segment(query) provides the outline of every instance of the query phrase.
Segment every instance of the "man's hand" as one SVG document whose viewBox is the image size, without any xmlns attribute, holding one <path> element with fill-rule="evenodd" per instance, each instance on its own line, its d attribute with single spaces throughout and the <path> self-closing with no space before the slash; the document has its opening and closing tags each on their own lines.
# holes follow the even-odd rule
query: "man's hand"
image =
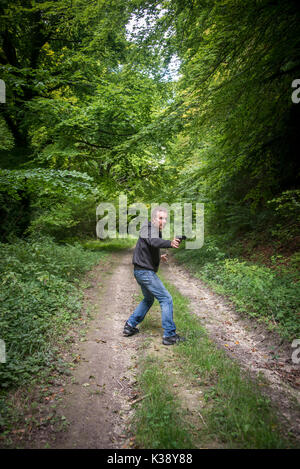
<svg viewBox="0 0 300 469">
<path fill-rule="evenodd" d="M 168 260 L 168 254 L 166 253 L 167 254 L 162 254 L 161 256 L 161 260 L 163 260 L 165 262 L 169 261 Z"/>
<path fill-rule="evenodd" d="M 171 242 L 171 247 L 176 248 L 178 248 L 180 244 L 180 241 L 176 238 L 174 238 Z"/>
</svg>

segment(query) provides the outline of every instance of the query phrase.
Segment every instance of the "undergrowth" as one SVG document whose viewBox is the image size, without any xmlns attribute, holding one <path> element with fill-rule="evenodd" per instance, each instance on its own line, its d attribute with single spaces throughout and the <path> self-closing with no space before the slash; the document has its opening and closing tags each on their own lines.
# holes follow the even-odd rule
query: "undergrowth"
<svg viewBox="0 0 300 469">
<path fill-rule="evenodd" d="M 0 385 L 2 389 L 23 384 L 34 376 L 44 367 L 50 367 L 55 359 L 57 350 L 56 341 L 61 337 L 71 321 L 76 320 L 80 315 L 82 294 L 78 286 L 81 275 L 107 254 L 101 253 L 92 253 L 83 249 L 79 244 L 60 246 L 48 238 L 45 238 L 29 242 L 19 240 L 12 244 L 0 244 L 1 253 L 0 270 L 1 281 L 0 300 L 0 338 L 5 342 L 6 361 L 0 365 Z"/>
<path fill-rule="evenodd" d="M 300 285 L 299 276 L 295 270 L 284 267 L 274 269 L 238 258 L 229 256 L 225 249 L 221 249 L 213 237 L 207 237 L 202 248 L 196 250 L 178 249 L 174 254 L 177 259 L 188 267 L 196 276 L 200 278 L 213 288 L 217 293 L 224 294 L 234 303 L 236 310 L 264 321 L 283 338 L 287 340 L 292 340 L 300 335 L 299 301 L 300 293 Z"/>
</svg>

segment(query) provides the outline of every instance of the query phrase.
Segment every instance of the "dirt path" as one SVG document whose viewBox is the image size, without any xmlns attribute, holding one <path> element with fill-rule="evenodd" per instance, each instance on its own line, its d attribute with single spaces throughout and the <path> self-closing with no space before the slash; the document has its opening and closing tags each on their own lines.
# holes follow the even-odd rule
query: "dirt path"
<svg viewBox="0 0 300 469">
<path fill-rule="evenodd" d="M 68 448 L 127 448 L 134 447 L 134 436 L 130 434 L 130 422 L 134 411 L 133 404 L 138 397 L 135 386 L 137 359 L 140 350 L 146 341 L 150 344 L 149 352 L 173 360 L 173 348 L 161 346 L 162 331 L 157 311 L 157 325 L 151 332 L 147 331 L 128 338 L 122 335 L 124 323 L 136 305 L 140 291 L 134 279 L 131 262 L 132 249 L 112 254 L 106 268 L 99 264 L 90 274 L 91 287 L 85 290 L 86 304 L 92 304 L 95 308 L 95 318 L 87 323 L 88 331 L 84 342 L 79 342 L 72 347 L 72 351 L 79 357 L 77 365 L 61 399 L 56 407 L 57 418 L 69 423 L 57 433 L 47 430 L 38 432 L 26 447 L 43 448 L 46 441 L 49 448 Z M 215 294 L 200 281 L 192 276 L 171 258 L 169 264 L 161 267 L 163 273 L 190 301 L 192 314 L 197 314 L 212 339 L 232 357 L 255 375 L 262 371 L 271 385 L 265 390 L 279 407 L 282 414 L 288 421 L 294 434 L 300 436 L 300 413 L 291 400 L 299 401 L 299 365 L 293 365 L 291 361 L 291 349 L 281 346 L 280 342 L 262 326 L 257 327 L 252 321 L 241 318 L 225 301 L 221 296 Z M 199 390 L 194 390 L 184 381 L 178 388 L 182 402 L 197 416 L 201 405 Z M 218 447 L 217 442 L 213 442 L 213 447 Z M 274 360 L 274 353 L 280 358 Z"/>
<path fill-rule="evenodd" d="M 128 430 L 128 423 L 131 412 L 131 405 L 135 397 L 134 383 L 135 379 L 135 358 L 139 344 L 139 337 L 134 339 L 123 337 L 122 333 L 125 322 L 136 301 L 134 295 L 139 292 L 132 273 L 131 260 L 131 252 L 112 253 L 109 268 L 104 269 L 99 264 L 92 273 L 92 287 L 86 290 L 86 299 L 95 306 L 96 317 L 88 323 L 88 332 L 83 342 L 73 349 L 80 358 L 80 362 L 73 373 L 73 379 L 65 388 L 65 394 L 56 410 L 57 416 L 63 416 L 69 424 L 63 431 L 55 434 L 55 439 L 48 441 L 51 448 L 92 448 L 97 449 L 131 447 L 130 434 Z M 36 448 L 38 443 L 34 442 Z"/>
<path fill-rule="evenodd" d="M 231 358 L 236 360 L 240 365 L 250 371 L 253 377 L 260 373 L 265 377 L 267 384 L 265 389 L 262 388 L 279 409 L 279 417 L 288 422 L 291 431 L 300 440 L 300 364 L 294 364 L 291 358 L 293 350 L 288 344 L 284 344 L 282 340 L 272 333 L 262 324 L 248 318 L 243 318 L 234 309 L 231 304 L 220 295 L 216 294 L 202 282 L 189 273 L 184 267 L 180 265 L 171 257 L 167 266 L 162 266 L 162 270 L 167 280 L 174 284 L 181 294 L 187 297 L 190 301 L 192 315 L 196 314 L 214 342 L 226 351 Z"/>
</svg>

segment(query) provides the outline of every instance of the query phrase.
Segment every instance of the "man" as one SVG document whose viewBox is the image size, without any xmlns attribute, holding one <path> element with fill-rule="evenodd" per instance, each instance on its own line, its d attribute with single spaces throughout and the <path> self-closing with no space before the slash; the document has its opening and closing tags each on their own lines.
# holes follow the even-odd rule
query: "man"
<svg viewBox="0 0 300 469">
<path fill-rule="evenodd" d="M 167 210 L 162 207 L 157 207 L 152 211 L 151 222 L 147 222 L 141 227 L 140 235 L 133 254 L 134 275 L 141 288 L 144 298 L 126 322 L 124 328 L 123 332 L 125 336 L 130 336 L 140 331 L 136 326 L 142 321 L 154 302 L 155 297 L 159 302 L 161 307 L 162 325 L 164 331 L 162 343 L 165 345 L 172 345 L 185 340 L 176 333 L 176 327 L 173 318 L 173 302 L 172 297 L 166 289 L 156 273 L 159 267 L 160 259 L 166 260 L 167 254 L 160 256 L 160 248 L 179 248 L 180 241 L 175 238 L 171 241 L 161 239 L 161 231 L 167 220 Z"/>
</svg>

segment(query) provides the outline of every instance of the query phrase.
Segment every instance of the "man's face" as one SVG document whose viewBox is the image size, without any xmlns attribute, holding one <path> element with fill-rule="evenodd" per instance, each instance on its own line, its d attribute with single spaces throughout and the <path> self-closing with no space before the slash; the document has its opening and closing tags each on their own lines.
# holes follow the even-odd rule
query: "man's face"
<svg viewBox="0 0 300 469">
<path fill-rule="evenodd" d="M 153 219 L 153 223 L 160 229 L 158 230 L 162 230 L 165 225 L 167 221 L 167 212 L 161 211 L 159 211 Z"/>
</svg>

